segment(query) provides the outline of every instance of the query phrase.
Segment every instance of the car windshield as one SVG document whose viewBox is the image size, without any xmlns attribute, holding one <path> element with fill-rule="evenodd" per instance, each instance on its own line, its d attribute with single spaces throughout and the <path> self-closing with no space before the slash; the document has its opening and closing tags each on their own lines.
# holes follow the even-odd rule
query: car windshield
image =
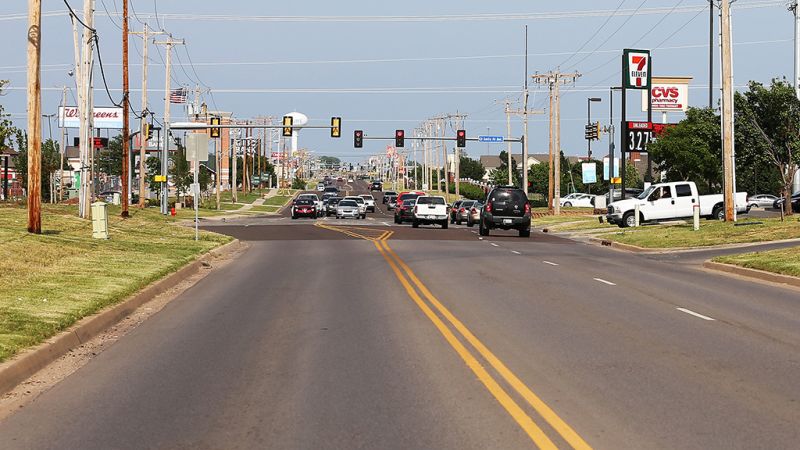
<svg viewBox="0 0 800 450">
<path fill-rule="evenodd" d="M 649 187 L 639 195 L 635 198 L 642 200 L 643 200 L 647 199 L 652 192 L 656 189 L 655 185 L 652 185 Z"/>
<path fill-rule="evenodd" d="M 410 200 L 413 200 L 420 196 L 418 195 L 420 194 L 403 194 L 399 199 L 399 200 L 404 202 L 404 203 Z"/>
<path fill-rule="evenodd" d="M 330 198 L 328 201 L 329 204 L 331 205 L 335 205 L 339 203 L 342 199 L 338 198 Z"/>
<path fill-rule="evenodd" d="M 499 201 L 512 202 L 516 203 L 524 201 L 524 192 L 520 190 L 498 190 L 493 193 L 492 197 L 492 201 Z"/>
<path fill-rule="evenodd" d="M 368 195 L 363 195 L 360 197 L 366 200 L 374 200 L 374 198 L 372 196 Z"/>
<path fill-rule="evenodd" d="M 422 196 L 424 197 L 419 197 L 417 200 L 417 205 L 429 204 L 430 205 L 444 205 L 446 204 L 444 198 L 440 197 L 432 197 Z"/>
<path fill-rule="evenodd" d="M 319 199 L 318 198 L 316 195 L 312 194 L 311 195 L 307 194 L 303 194 L 298 197 L 299 199 L 303 199 L 315 201 Z"/>
<path fill-rule="evenodd" d="M 357 203 L 353 200 L 343 200 L 338 203 L 338 206 L 343 207 L 357 207 Z"/>
<path fill-rule="evenodd" d="M 348 197 L 348 200 L 351 200 L 357 203 L 358 204 L 363 204 L 364 202 L 364 200 L 362 198 L 358 197 Z"/>
<path fill-rule="evenodd" d="M 296 204 L 299 205 L 310 205 L 314 203 L 313 201 L 306 199 L 299 199 Z"/>
<path fill-rule="evenodd" d="M 470 208 L 476 203 L 473 201 L 466 201 L 461 204 L 461 207 L 466 208 Z"/>
</svg>

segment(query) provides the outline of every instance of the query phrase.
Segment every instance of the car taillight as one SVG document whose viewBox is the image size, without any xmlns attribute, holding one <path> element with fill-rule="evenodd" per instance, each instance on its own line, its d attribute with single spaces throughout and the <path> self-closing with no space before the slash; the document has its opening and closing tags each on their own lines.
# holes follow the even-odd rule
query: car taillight
<svg viewBox="0 0 800 450">
<path fill-rule="evenodd" d="M 492 203 L 488 202 L 490 203 L 486 203 L 485 207 L 485 211 L 489 213 L 493 212 L 492 211 Z"/>
<path fill-rule="evenodd" d="M 413 212 L 415 214 L 417 213 L 418 209 L 417 205 L 416 207 L 415 205 Z"/>
<path fill-rule="evenodd" d="M 530 204 L 526 202 L 525 207 L 525 214 L 528 215 L 531 213 L 531 209 Z"/>
<path fill-rule="evenodd" d="M 465 208 L 460 208 L 459 212 L 461 213 L 465 212 Z"/>
</svg>

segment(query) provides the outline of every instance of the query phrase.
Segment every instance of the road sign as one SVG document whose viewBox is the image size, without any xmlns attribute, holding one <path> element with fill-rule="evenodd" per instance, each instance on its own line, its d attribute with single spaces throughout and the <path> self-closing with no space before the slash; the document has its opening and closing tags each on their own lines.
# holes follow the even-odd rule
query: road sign
<svg viewBox="0 0 800 450">
<path fill-rule="evenodd" d="M 484 143 L 500 143 L 504 142 L 504 138 L 503 136 L 481 135 L 479 137 L 478 135 L 479 142 Z"/>
<path fill-rule="evenodd" d="M 208 142 L 209 144 L 209 135 L 205 133 L 189 133 L 186 140 L 186 157 L 187 161 L 194 161 L 207 162 L 209 159 Z"/>
<path fill-rule="evenodd" d="M 167 181 L 167 177 L 163 175 L 155 175 L 154 177 L 154 181 L 157 182 L 165 182 Z"/>
<path fill-rule="evenodd" d="M 644 50 L 624 49 L 623 54 L 623 87 L 626 89 L 650 89 L 651 83 L 652 68 L 650 50 Z"/>
<path fill-rule="evenodd" d="M 614 177 L 611 179 L 611 183 L 614 184 L 621 184 L 622 180 L 621 177 Z"/>
</svg>

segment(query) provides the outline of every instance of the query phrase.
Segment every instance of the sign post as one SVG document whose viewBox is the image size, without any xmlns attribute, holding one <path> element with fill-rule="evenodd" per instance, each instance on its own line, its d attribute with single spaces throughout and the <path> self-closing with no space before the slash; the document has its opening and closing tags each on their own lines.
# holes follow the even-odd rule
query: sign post
<svg viewBox="0 0 800 450">
<path fill-rule="evenodd" d="M 190 189 L 193 199 L 195 214 L 195 240 L 199 241 L 199 206 L 200 188 L 198 179 L 200 162 L 207 162 L 209 157 L 208 147 L 209 139 L 209 133 L 189 133 L 186 140 L 186 159 L 192 163 L 193 171 L 193 182 Z"/>
<path fill-rule="evenodd" d="M 641 90 L 646 90 L 647 96 L 647 123 L 652 123 L 652 109 L 648 106 L 652 104 L 652 63 L 650 50 L 624 49 L 622 61 L 622 116 L 621 120 L 623 133 L 622 134 L 621 157 L 622 199 L 625 199 L 625 180 L 627 169 L 627 153 L 630 146 L 631 137 L 627 127 L 626 106 L 626 94 L 628 89 Z M 645 178 L 648 182 L 651 177 L 651 161 L 648 154 L 648 172 Z"/>
</svg>

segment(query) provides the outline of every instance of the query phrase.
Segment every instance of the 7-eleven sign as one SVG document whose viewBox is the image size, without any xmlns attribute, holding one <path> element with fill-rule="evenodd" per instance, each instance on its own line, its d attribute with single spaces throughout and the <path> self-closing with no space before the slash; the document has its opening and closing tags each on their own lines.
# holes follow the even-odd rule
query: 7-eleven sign
<svg viewBox="0 0 800 450">
<path fill-rule="evenodd" d="M 623 85 L 625 89 L 650 89 L 651 84 L 652 64 L 650 50 L 643 50 L 625 49 L 623 52 L 623 66 L 622 70 L 623 78 Z"/>
</svg>

